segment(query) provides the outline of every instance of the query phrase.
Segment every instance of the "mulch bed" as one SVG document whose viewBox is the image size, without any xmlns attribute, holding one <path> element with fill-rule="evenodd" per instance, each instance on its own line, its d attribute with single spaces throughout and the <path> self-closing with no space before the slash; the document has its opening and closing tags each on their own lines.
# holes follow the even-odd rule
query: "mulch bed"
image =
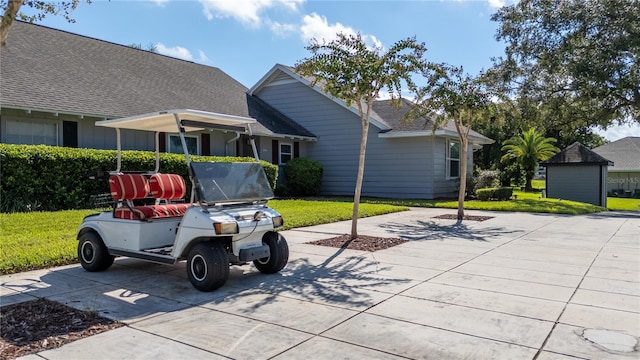
<svg viewBox="0 0 640 360">
<path fill-rule="evenodd" d="M 0 359 L 14 359 L 18 357 L 60 347 L 65 344 L 83 338 L 123 326 L 124 324 L 102 317 L 93 311 L 81 311 L 47 299 L 39 299 L 31 301 L 0 307 Z"/>
<path fill-rule="evenodd" d="M 494 218 L 493 216 L 484 216 L 468 215 L 464 215 L 462 220 L 479 221 L 483 221 L 488 220 Z M 435 216 L 432 218 L 441 219 L 458 220 L 457 214 L 446 214 L 442 215 Z"/>
<path fill-rule="evenodd" d="M 355 239 L 351 240 L 350 235 L 346 234 L 340 236 L 308 242 L 309 244 L 325 246 L 348 249 L 367 251 L 372 252 L 385 249 L 407 242 L 408 240 L 397 238 L 376 237 L 374 236 L 360 235 Z"/>
</svg>

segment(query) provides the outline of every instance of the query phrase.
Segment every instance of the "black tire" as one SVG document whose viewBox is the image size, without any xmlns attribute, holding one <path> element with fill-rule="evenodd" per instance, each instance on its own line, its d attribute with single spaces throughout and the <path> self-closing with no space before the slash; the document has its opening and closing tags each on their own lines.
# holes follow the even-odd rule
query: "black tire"
<svg viewBox="0 0 640 360">
<path fill-rule="evenodd" d="M 78 248 L 78 257 L 82 266 L 86 271 L 93 272 L 103 271 L 109 268 L 113 263 L 115 257 L 109 254 L 108 250 L 99 236 L 94 231 L 89 231 L 82 234 L 79 239 Z"/>
<path fill-rule="evenodd" d="M 263 237 L 263 244 L 269 245 L 270 252 L 270 256 L 265 258 L 257 259 L 253 261 L 254 264 L 259 271 L 266 274 L 270 274 L 277 273 L 285 267 L 288 261 L 289 255 L 289 250 L 287 242 L 283 236 L 276 232 L 268 232 Z"/>
<path fill-rule="evenodd" d="M 229 262 L 227 253 L 225 249 L 221 244 L 211 243 L 199 243 L 193 247 L 189 253 L 186 268 L 189 279 L 193 286 L 197 289 L 205 292 L 212 291 L 224 285 L 229 277 Z"/>
</svg>

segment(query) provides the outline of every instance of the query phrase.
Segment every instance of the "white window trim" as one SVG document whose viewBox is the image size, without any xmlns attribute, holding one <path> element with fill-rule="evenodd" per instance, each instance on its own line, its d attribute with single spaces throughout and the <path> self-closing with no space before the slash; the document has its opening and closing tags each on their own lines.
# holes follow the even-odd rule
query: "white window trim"
<svg viewBox="0 0 640 360">
<path fill-rule="evenodd" d="M 196 140 L 196 147 L 197 153 L 195 154 L 191 154 L 190 152 L 190 155 L 200 155 L 201 151 L 200 145 L 200 141 L 199 136 L 195 135 L 188 135 L 184 134 L 185 138 L 195 138 Z M 171 144 L 171 137 L 176 137 L 180 138 L 180 134 L 176 133 L 170 133 L 172 134 L 167 134 L 167 147 L 166 151 L 170 153 L 172 153 Z M 181 144 L 179 150 L 178 154 L 183 154 L 183 150 Z"/>
<path fill-rule="evenodd" d="M 279 165 L 285 165 L 285 162 L 282 161 L 282 157 L 283 153 L 282 148 L 283 145 L 287 145 L 290 147 L 291 151 L 292 152 L 286 153 L 284 153 L 290 156 L 290 159 L 293 159 L 293 143 L 283 142 L 279 142 L 279 153 L 278 155 Z"/>
<path fill-rule="evenodd" d="M 460 152 L 461 154 L 461 145 L 459 141 L 452 140 L 448 139 L 446 142 L 446 172 L 445 176 L 447 180 L 459 179 L 459 175 L 461 171 L 460 167 L 461 165 Z M 450 152 L 451 144 L 456 142 L 459 146 L 459 153 L 458 158 L 452 158 Z M 450 176 L 451 172 L 451 161 L 453 160 L 457 160 L 458 162 L 458 176 L 452 177 L 454 176 Z"/>
</svg>

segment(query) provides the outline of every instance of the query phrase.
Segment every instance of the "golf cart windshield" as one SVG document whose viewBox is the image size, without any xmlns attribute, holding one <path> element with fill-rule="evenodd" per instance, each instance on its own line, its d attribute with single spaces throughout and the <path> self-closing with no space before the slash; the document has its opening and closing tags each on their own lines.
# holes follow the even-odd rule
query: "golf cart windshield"
<svg viewBox="0 0 640 360">
<path fill-rule="evenodd" d="M 191 166 L 196 179 L 201 197 L 200 201 L 205 202 L 210 205 L 222 203 L 245 202 L 251 202 L 267 200 L 275 197 L 269 184 L 268 180 L 260 163 L 235 163 L 213 162 L 204 162 L 200 163 L 192 162 Z"/>
</svg>

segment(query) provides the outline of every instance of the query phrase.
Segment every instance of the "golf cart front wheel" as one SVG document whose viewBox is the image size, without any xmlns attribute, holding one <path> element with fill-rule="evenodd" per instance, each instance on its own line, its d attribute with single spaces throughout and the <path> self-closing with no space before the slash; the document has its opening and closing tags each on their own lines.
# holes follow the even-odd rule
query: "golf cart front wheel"
<svg viewBox="0 0 640 360">
<path fill-rule="evenodd" d="M 227 252 L 221 244 L 199 243 L 193 247 L 189 253 L 187 263 L 187 269 L 188 277 L 193 286 L 197 289 L 205 292 L 212 291 L 224 285 L 229 277 L 229 262 Z"/>
<path fill-rule="evenodd" d="M 266 274 L 270 274 L 277 273 L 286 266 L 289 256 L 288 244 L 283 236 L 276 232 L 268 232 L 263 237 L 263 244 L 268 245 L 270 250 L 270 256 L 268 257 L 254 260 L 254 264 L 259 271 Z"/>
<path fill-rule="evenodd" d="M 114 256 L 110 255 L 101 238 L 94 231 L 88 231 L 80 236 L 78 246 L 78 257 L 81 264 L 84 269 L 90 272 L 94 272 L 103 271 L 109 268 L 114 263 Z"/>
</svg>

